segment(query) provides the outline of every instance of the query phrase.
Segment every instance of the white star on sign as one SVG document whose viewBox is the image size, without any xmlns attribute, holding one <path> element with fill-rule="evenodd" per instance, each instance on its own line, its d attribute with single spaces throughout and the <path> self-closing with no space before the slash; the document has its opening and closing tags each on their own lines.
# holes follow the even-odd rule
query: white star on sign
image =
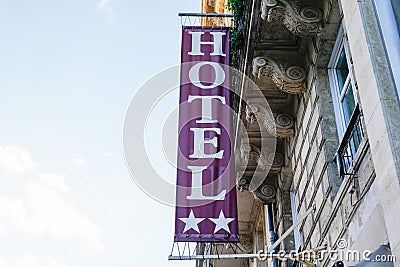
<svg viewBox="0 0 400 267">
<path fill-rule="evenodd" d="M 198 224 L 204 220 L 206 219 L 204 218 L 196 218 L 194 215 L 193 210 L 191 210 L 188 218 L 177 218 L 180 220 L 185 223 L 185 227 L 183 231 L 183 233 L 184 233 L 189 230 L 192 229 L 199 233 L 200 233 L 200 231 L 198 227 Z"/>
<path fill-rule="evenodd" d="M 230 230 L 228 224 L 234 220 L 236 219 L 232 218 L 225 218 L 225 216 L 222 210 L 221 209 L 219 216 L 220 217 L 216 219 L 210 218 L 209 218 L 212 222 L 216 224 L 214 232 L 215 233 L 221 229 L 223 229 L 229 233 L 230 233 Z"/>
</svg>

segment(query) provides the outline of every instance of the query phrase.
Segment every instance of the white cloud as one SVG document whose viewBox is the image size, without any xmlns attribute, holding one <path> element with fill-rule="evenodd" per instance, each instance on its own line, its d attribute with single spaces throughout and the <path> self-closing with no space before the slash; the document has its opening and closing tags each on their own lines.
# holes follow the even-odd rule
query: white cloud
<svg viewBox="0 0 400 267">
<path fill-rule="evenodd" d="M 2 258 L 0 258 L 0 266 L 3 267 L 10 266 L 11 264 L 10 265 L 9 260 Z"/>
<path fill-rule="evenodd" d="M 5 146 L 0 146 L 0 169 L 10 174 L 15 175 L 21 175 L 31 171 L 35 171 L 37 168 L 36 164 L 32 160 L 30 155 L 27 150 L 18 147 L 13 145 L 7 145 Z"/>
<path fill-rule="evenodd" d="M 58 189 L 62 191 L 67 192 L 70 190 L 68 186 L 65 184 L 64 179 L 61 175 L 57 174 L 44 174 L 40 176 L 40 180 L 43 184 L 53 188 Z"/>
<path fill-rule="evenodd" d="M 83 239 L 92 238 L 97 231 L 97 227 L 61 197 L 56 192 L 45 186 L 32 183 L 28 183 L 25 188 L 33 217 L 24 224 L 24 228 L 30 233 L 35 234 L 39 234 L 48 233 L 62 239 L 73 237 L 79 237 Z"/>
<path fill-rule="evenodd" d="M 37 256 L 32 253 L 31 253 L 24 255 L 22 258 L 17 260 L 16 263 L 16 267 L 39 267 L 41 266 L 39 262 L 38 261 Z"/>
<path fill-rule="evenodd" d="M 26 219 L 26 211 L 21 200 L 18 198 L 0 197 L 0 230 L 2 227 L 3 231 L 3 235 L 7 232 L 5 230 L 9 223 L 10 224 L 22 225 L 23 223 Z"/>
<path fill-rule="evenodd" d="M 99 229 L 93 223 L 77 210 L 55 191 L 51 188 L 42 184 L 28 183 L 25 187 L 28 203 L 28 207 L 25 207 L 21 199 L 17 198 L 0 197 L 0 230 L 13 225 L 22 228 L 30 234 L 48 234 L 61 239 L 73 238 L 77 238 L 87 245 L 91 248 L 97 250 L 104 248 L 104 245 L 97 241 L 95 236 Z M 7 232 L 3 230 L 3 235 Z M 29 218 L 26 214 L 30 214 Z"/>
<path fill-rule="evenodd" d="M 68 200 L 70 189 L 65 182 L 63 176 L 57 173 L 48 173 L 42 172 L 38 166 L 32 159 L 28 151 L 13 145 L 6 146 L 0 146 L 0 170 L 4 170 L 10 173 L 10 175 L 14 174 L 14 178 L 20 178 L 21 174 L 30 178 L 23 188 L 24 188 L 23 194 L 18 196 L 0 196 L 0 235 L 5 235 L 10 233 L 9 229 L 17 227 L 26 231 L 27 233 L 37 235 L 42 234 L 54 236 L 61 239 L 74 239 L 79 241 L 96 251 L 105 247 L 96 238 L 98 228 Z M 30 253 L 19 260 L 21 266 L 35 266 L 35 259 Z M 84 166 L 87 162 L 82 158 L 78 158 L 74 160 L 75 166 L 80 167 Z"/>
<path fill-rule="evenodd" d="M 112 158 L 113 156 L 113 154 L 109 152 L 103 152 L 103 156 L 106 158 Z"/>
<path fill-rule="evenodd" d="M 107 247 L 104 243 L 100 242 L 97 241 L 89 238 L 85 239 L 84 238 L 84 242 L 94 251 L 99 251 L 103 250 Z"/>
<path fill-rule="evenodd" d="M 78 158 L 73 159 L 73 166 L 77 168 L 81 168 L 85 166 L 86 166 L 86 160 L 84 158 L 80 157 Z"/>
<path fill-rule="evenodd" d="M 37 255 L 31 252 L 25 254 L 18 258 L 0 258 L 0 267 L 40 267 L 44 265 L 40 264 L 43 262 Z M 49 267 L 69 267 L 66 265 L 60 264 L 55 261 L 51 259 L 47 262 L 49 262 Z"/>
<path fill-rule="evenodd" d="M 114 12 L 113 11 L 111 5 L 114 0 L 100 0 L 97 4 L 97 8 L 100 10 L 104 10 L 110 13 Z"/>
<path fill-rule="evenodd" d="M 6 233 L 6 232 L 3 225 L 0 223 L 0 235 L 2 235 Z M 0 263 L 0 265 L 1 267 L 2 265 Z M 1 259 L 0 262 L 1 263 Z"/>
<path fill-rule="evenodd" d="M 58 262 L 53 259 L 50 259 L 49 262 L 49 267 L 69 267 L 69 266 Z"/>
</svg>

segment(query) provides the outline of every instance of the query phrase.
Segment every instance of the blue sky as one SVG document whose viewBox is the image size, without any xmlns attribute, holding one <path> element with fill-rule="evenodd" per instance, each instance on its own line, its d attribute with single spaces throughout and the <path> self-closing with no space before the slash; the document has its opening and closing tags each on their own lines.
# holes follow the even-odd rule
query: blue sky
<svg viewBox="0 0 400 267">
<path fill-rule="evenodd" d="M 125 112 L 136 90 L 150 77 L 168 67 L 178 64 L 180 60 L 180 20 L 176 14 L 181 11 L 200 12 L 200 0 L 147 1 L 107 0 L 42 0 L 34 1 L 0 0 L 0 183 L 0 267 L 30 267 L 43 266 L 57 267 L 116 266 L 194 266 L 193 262 L 179 263 L 166 261 L 172 245 L 174 217 L 174 209 L 162 205 L 146 196 L 135 184 L 130 176 L 124 161 L 122 142 L 122 134 Z"/>
</svg>

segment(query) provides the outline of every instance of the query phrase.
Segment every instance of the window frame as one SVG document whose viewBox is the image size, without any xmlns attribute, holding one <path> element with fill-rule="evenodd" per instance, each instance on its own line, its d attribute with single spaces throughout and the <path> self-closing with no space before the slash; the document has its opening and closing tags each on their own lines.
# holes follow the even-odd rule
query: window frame
<svg viewBox="0 0 400 267">
<path fill-rule="evenodd" d="M 347 39 L 344 33 L 343 28 L 341 24 L 338 34 L 331 56 L 328 66 L 328 76 L 330 85 L 330 89 L 333 102 L 336 123 L 339 140 L 340 142 L 342 140 L 348 126 L 346 122 L 345 115 L 342 106 L 342 102 L 349 88 L 349 85 L 351 85 L 353 91 L 354 105 L 353 113 L 358 103 L 357 94 L 357 89 L 354 78 L 353 73 L 353 66 L 351 58 L 351 55 Z M 349 73 L 346 78 L 342 88 L 338 87 L 339 82 L 337 78 L 336 67 L 340 58 L 341 54 L 344 49 Z M 349 120 L 353 114 L 349 114 Z"/>
</svg>

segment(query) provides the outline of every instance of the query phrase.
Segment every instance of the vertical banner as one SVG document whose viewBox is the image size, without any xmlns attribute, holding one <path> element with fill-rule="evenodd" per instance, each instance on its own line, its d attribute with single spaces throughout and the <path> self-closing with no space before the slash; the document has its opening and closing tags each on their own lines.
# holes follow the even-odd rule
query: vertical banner
<svg viewBox="0 0 400 267">
<path fill-rule="evenodd" d="M 233 133 L 232 128 L 233 111 L 231 110 L 229 38 L 230 33 L 229 28 L 221 27 L 194 27 L 183 27 L 182 34 L 182 55 L 179 118 L 178 161 L 176 199 L 175 235 L 174 240 L 178 242 L 239 242 L 235 173 L 233 149 Z"/>
</svg>

